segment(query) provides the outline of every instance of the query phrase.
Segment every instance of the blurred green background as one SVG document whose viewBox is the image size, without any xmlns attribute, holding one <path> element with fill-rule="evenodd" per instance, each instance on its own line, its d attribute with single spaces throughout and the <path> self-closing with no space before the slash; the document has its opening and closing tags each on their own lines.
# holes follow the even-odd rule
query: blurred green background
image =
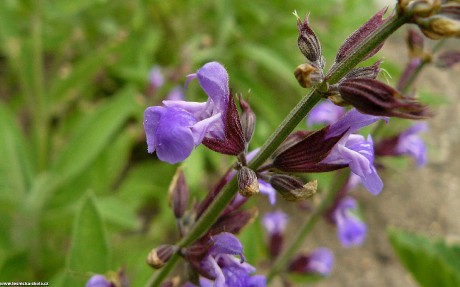
<svg viewBox="0 0 460 287">
<path fill-rule="evenodd" d="M 49 281 L 51 286 L 82 286 L 92 272 L 103 273 L 124 267 L 133 286 L 142 286 L 153 271 L 144 263 L 150 249 L 177 237 L 172 212 L 168 209 L 167 187 L 176 167 L 158 161 L 154 155 L 147 154 L 142 122 L 144 108 L 161 102 L 174 85 L 183 85 L 186 75 L 192 73 L 207 61 L 219 61 L 229 70 L 231 88 L 236 92 L 250 93 L 250 101 L 258 117 L 256 133 L 251 148 L 259 147 L 305 92 L 296 82 L 292 70 L 305 61 L 297 48 L 297 27 L 292 11 L 296 10 L 302 16 L 310 12 L 310 20 L 321 41 L 328 66 L 332 64 L 334 53 L 346 36 L 368 19 L 378 9 L 367 1 L 354 0 L 252 1 L 241 0 L 227 1 L 65 0 L 1 0 L 0 6 L 0 281 Z M 199 146 L 183 165 L 194 198 L 201 199 L 232 160 L 227 157 L 215 154 Z M 167 82 L 153 93 L 149 92 L 148 74 L 153 65 L 160 65 Z M 196 83 L 191 83 L 186 93 L 187 100 L 203 101 L 205 96 Z M 395 68 L 386 62 L 384 66 L 391 73 Z"/>
</svg>

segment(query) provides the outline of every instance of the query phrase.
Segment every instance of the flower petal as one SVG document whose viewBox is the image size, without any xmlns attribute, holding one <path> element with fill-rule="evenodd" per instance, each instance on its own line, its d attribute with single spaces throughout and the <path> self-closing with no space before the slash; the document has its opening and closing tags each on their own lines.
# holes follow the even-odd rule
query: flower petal
<svg viewBox="0 0 460 287">
<path fill-rule="evenodd" d="M 210 250 L 210 253 L 215 254 L 220 254 L 239 255 L 241 259 L 241 262 L 244 262 L 243 247 L 241 243 L 237 237 L 230 233 L 226 232 L 223 232 L 219 234 L 212 237 L 213 245 Z"/>
<path fill-rule="evenodd" d="M 194 147 L 194 139 L 190 127 L 196 123 L 196 119 L 190 114 L 184 110 L 176 108 L 168 108 L 161 116 L 156 132 L 156 138 L 155 147 L 157 151 L 157 155 L 160 160 L 168 162 L 172 164 L 185 160 L 191 153 Z"/>
<path fill-rule="evenodd" d="M 276 203 L 276 190 L 268 183 L 260 179 L 258 179 L 259 185 L 259 192 L 267 196 L 271 205 L 275 205 Z"/>
<path fill-rule="evenodd" d="M 224 67 L 220 63 L 216 62 L 211 62 L 206 64 L 201 68 L 197 72 L 197 77 L 200 84 L 203 89 L 206 93 L 218 107 L 223 107 L 223 109 L 226 109 L 229 96 L 228 74 Z"/>
<path fill-rule="evenodd" d="M 156 106 L 152 106 L 154 107 L 149 107 L 145 110 L 144 115 L 144 128 L 146 135 L 147 142 L 148 148 L 148 153 L 152 153 L 155 151 L 156 141 L 156 134 L 159 123 L 162 116 L 166 111 L 166 109 L 162 107 Z"/>
</svg>

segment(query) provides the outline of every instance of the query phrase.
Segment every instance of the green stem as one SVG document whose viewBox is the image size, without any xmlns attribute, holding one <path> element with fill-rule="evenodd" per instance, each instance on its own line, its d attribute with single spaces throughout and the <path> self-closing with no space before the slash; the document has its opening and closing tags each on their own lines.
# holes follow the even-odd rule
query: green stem
<svg viewBox="0 0 460 287">
<path fill-rule="evenodd" d="M 327 84 L 333 84 L 337 82 L 350 70 L 357 64 L 371 51 L 383 42 L 387 37 L 401 26 L 407 21 L 408 17 L 395 15 L 390 19 L 386 20 L 384 24 L 360 44 L 357 49 L 341 62 L 335 65 L 327 75 L 328 83 L 323 82 L 319 86 L 315 88 L 298 103 L 261 148 L 259 152 L 249 164 L 249 167 L 254 170 L 261 166 L 295 128 L 305 117 L 321 98 L 322 93 L 320 91 L 327 90 Z M 178 244 L 179 247 L 186 247 L 201 237 L 217 219 L 222 210 L 228 205 L 237 191 L 237 185 L 236 180 L 234 177 L 219 194 L 190 231 Z M 169 260 L 163 268 L 150 279 L 147 286 L 159 286 L 163 280 L 169 273 L 178 260 Z"/>
<path fill-rule="evenodd" d="M 316 210 L 305 223 L 301 228 L 295 239 L 291 244 L 277 259 L 273 265 L 267 276 L 267 282 L 270 283 L 273 278 L 281 271 L 286 267 L 288 262 L 293 256 L 301 247 L 305 239 L 310 233 L 313 229 L 317 222 L 322 216 L 326 210 L 330 208 L 334 202 L 336 196 L 339 191 L 348 178 L 349 174 L 348 170 L 342 170 L 338 176 L 339 180 L 335 181 L 333 187 L 331 187 L 326 196 Z"/>
</svg>

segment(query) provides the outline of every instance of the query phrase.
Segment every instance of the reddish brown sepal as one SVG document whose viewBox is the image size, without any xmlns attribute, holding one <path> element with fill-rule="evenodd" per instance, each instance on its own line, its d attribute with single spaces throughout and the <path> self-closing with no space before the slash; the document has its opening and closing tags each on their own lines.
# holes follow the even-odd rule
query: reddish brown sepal
<svg viewBox="0 0 460 287">
<path fill-rule="evenodd" d="M 232 94 L 230 94 L 227 111 L 225 117 L 225 135 L 224 139 L 209 138 L 205 138 L 202 143 L 210 149 L 219 153 L 230 155 L 237 155 L 244 151 L 245 147 L 245 141 L 237 109 L 236 108 Z"/>
<path fill-rule="evenodd" d="M 338 87 L 339 92 L 342 98 L 347 102 L 363 113 L 379 116 L 388 116 L 412 119 L 423 119 L 431 116 L 428 107 L 411 98 L 406 98 L 394 89 L 384 83 L 371 79 L 352 79 L 341 82 Z"/>
<path fill-rule="evenodd" d="M 308 14 L 303 22 L 298 17 L 297 21 L 297 25 L 299 34 L 298 39 L 298 46 L 303 55 L 311 62 L 316 66 L 321 69 L 324 67 L 324 62 L 322 58 L 322 54 L 321 47 L 320 43 L 315 33 L 310 27 L 309 23 Z"/>
<path fill-rule="evenodd" d="M 249 103 L 248 102 L 244 100 L 242 96 L 240 96 L 239 99 L 239 103 L 242 113 L 240 119 L 243 133 L 246 143 L 249 143 L 252 138 L 254 132 L 256 120 L 256 118 L 255 114 L 250 107 Z"/>
<path fill-rule="evenodd" d="M 383 16 L 386 12 L 388 8 L 384 8 L 377 13 L 363 25 L 354 32 L 347 38 L 340 48 L 336 56 L 335 62 L 338 63 L 345 59 L 347 57 L 372 33 L 382 25 L 383 21 Z M 383 45 L 383 43 L 380 45 L 363 58 L 363 61 L 368 58 L 369 58 L 375 54 L 380 50 Z"/>
<path fill-rule="evenodd" d="M 361 67 L 352 69 L 351 71 L 346 74 L 342 80 L 361 78 L 372 79 L 376 79 L 378 75 L 380 72 L 380 68 L 379 68 L 382 61 L 380 60 L 379 60 L 371 66 L 365 67 Z"/>
<path fill-rule="evenodd" d="M 334 137 L 326 138 L 329 128 L 329 126 L 312 133 L 298 132 L 291 136 L 289 146 L 285 147 L 283 151 L 276 153 L 276 156 L 273 161 L 273 167 L 284 172 L 321 172 L 330 171 L 345 167 L 347 165 L 342 165 L 320 164 L 321 161 L 326 158 L 336 143 L 337 143 L 344 134 Z"/>
<path fill-rule="evenodd" d="M 169 204 L 172 208 L 174 213 L 175 218 L 179 219 L 183 216 L 187 208 L 189 195 L 189 190 L 185 180 L 185 176 L 182 168 L 178 168 L 174 177 L 170 185 L 168 195 L 169 193 Z"/>
<path fill-rule="evenodd" d="M 308 254 L 302 253 L 297 255 L 291 260 L 291 261 L 288 266 L 287 270 L 288 272 L 304 274 L 306 271 L 306 266 L 308 266 L 309 260 L 310 260 Z"/>
<path fill-rule="evenodd" d="M 281 253 L 283 246 L 284 241 L 284 237 L 283 234 L 279 233 L 273 233 L 269 238 L 268 247 L 269 253 L 271 258 L 275 258 Z"/>
</svg>

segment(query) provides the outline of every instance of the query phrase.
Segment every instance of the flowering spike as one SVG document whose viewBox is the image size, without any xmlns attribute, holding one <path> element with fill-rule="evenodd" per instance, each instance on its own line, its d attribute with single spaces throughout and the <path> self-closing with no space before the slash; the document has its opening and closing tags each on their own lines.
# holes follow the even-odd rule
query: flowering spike
<svg viewBox="0 0 460 287">
<path fill-rule="evenodd" d="M 350 79 L 340 83 L 338 87 L 341 97 L 347 102 L 363 113 L 380 116 L 391 116 L 410 119 L 423 119 L 431 116 L 427 106 L 423 105 L 412 98 L 406 98 L 389 86 L 376 80 L 370 79 Z"/>
<path fill-rule="evenodd" d="M 340 48 L 336 56 L 335 62 L 338 63 L 342 61 L 352 53 L 367 37 L 382 25 L 383 21 L 382 17 L 386 13 L 387 9 L 386 7 L 378 12 L 370 19 L 363 25 L 350 35 L 345 41 Z M 375 54 L 380 50 L 383 45 L 383 43 L 369 53 L 363 60 L 369 58 Z"/>
<path fill-rule="evenodd" d="M 189 194 L 189 190 L 185 180 L 185 176 L 182 168 L 178 168 L 169 187 L 168 193 L 169 197 L 169 204 L 172 208 L 174 213 L 175 218 L 178 219 L 182 218 L 187 207 Z"/>
<path fill-rule="evenodd" d="M 237 110 L 234 102 L 232 94 L 230 94 L 230 98 L 228 102 L 227 112 L 225 117 L 224 124 L 225 127 L 224 132 L 225 134 L 223 139 L 211 137 L 204 138 L 203 143 L 205 146 L 214 151 L 224 154 L 233 155 L 237 155 L 244 151 L 246 143 L 243 133 Z"/>
<path fill-rule="evenodd" d="M 320 69 L 324 68 L 324 60 L 322 56 L 321 46 L 319 41 L 313 30 L 310 28 L 308 16 L 307 14 L 303 22 L 297 15 L 297 25 L 299 34 L 298 39 L 298 46 L 303 55 L 315 66 Z"/>
<path fill-rule="evenodd" d="M 247 197 L 249 197 L 258 193 L 259 193 L 259 185 L 256 174 L 254 171 L 245 166 L 244 166 L 238 171 L 237 175 L 237 179 L 239 188 L 239 192 L 242 196 Z"/>
</svg>

